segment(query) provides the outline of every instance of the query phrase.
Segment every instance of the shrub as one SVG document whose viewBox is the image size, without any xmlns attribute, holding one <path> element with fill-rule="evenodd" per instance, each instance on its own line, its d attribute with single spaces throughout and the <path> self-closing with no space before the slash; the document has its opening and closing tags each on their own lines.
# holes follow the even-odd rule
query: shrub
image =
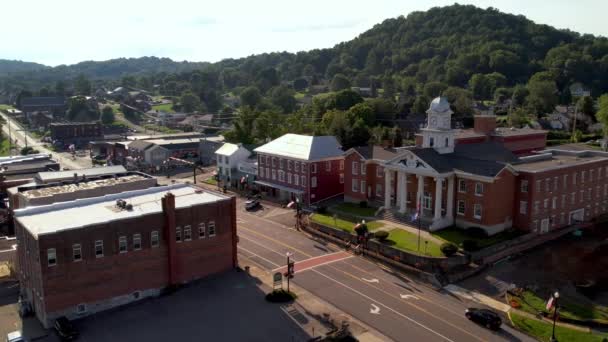
<svg viewBox="0 0 608 342">
<path fill-rule="evenodd" d="M 458 251 L 458 247 L 455 244 L 451 243 L 443 243 L 440 247 L 440 249 L 444 255 L 448 257 L 453 255 Z"/>
<path fill-rule="evenodd" d="M 466 239 L 468 240 L 463 240 L 462 245 L 463 249 L 468 252 L 477 251 L 479 248 L 478 244 L 476 240 L 472 240 Z"/>
<path fill-rule="evenodd" d="M 488 237 L 487 233 L 484 229 L 477 227 L 470 227 L 465 230 L 465 234 L 473 238 L 486 238 Z"/>
<path fill-rule="evenodd" d="M 388 237 L 389 236 L 389 232 L 383 230 L 379 230 L 374 233 L 374 237 L 380 241 L 384 242 Z"/>
<path fill-rule="evenodd" d="M 368 205 L 367 201 L 363 201 L 359 202 L 360 209 L 361 208 L 367 208 L 368 206 Z"/>
<path fill-rule="evenodd" d="M 266 300 L 270 302 L 277 303 L 282 303 L 289 302 L 297 298 L 296 294 L 292 292 L 289 292 L 283 289 L 277 289 L 279 290 L 274 290 L 266 295 Z"/>
<path fill-rule="evenodd" d="M 322 214 L 326 214 L 327 212 L 327 206 L 321 206 L 317 208 L 317 213 Z"/>
</svg>

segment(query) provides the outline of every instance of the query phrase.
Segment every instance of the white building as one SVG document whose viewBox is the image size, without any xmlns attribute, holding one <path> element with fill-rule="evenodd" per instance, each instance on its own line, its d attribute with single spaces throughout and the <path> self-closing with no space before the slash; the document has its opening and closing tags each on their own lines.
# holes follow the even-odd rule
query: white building
<svg viewBox="0 0 608 342">
<path fill-rule="evenodd" d="M 243 144 L 236 144 L 226 143 L 215 152 L 217 161 L 217 173 L 220 180 L 231 182 L 237 175 L 239 163 L 245 163 L 251 154 L 252 153 L 241 145 Z"/>
</svg>

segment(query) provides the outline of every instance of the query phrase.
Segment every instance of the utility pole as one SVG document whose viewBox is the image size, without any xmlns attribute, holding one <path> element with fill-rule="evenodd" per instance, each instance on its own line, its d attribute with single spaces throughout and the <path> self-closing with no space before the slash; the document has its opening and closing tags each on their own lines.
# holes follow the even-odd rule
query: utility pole
<svg viewBox="0 0 608 342">
<path fill-rule="evenodd" d="M 553 295 L 554 302 L 553 304 L 555 308 L 554 311 L 553 323 L 552 334 L 550 341 L 555 342 L 557 342 L 557 340 L 555 336 L 555 332 L 556 320 L 558 312 L 558 303 L 559 293 L 560 292 L 556 291 L 555 292 Z"/>
<path fill-rule="evenodd" d="M 572 142 L 574 142 L 575 134 L 576 130 L 577 116 L 578 107 L 579 106 L 575 105 L 575 110 L 573 124 L 573 129 L 571 139 Z"/>
</svg>

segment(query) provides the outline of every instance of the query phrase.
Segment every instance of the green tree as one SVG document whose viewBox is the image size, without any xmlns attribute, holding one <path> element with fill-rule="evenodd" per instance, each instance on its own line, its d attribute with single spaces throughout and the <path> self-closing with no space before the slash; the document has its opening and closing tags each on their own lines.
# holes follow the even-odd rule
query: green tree
<svg viewBox="0 0 608 342">
<path fill-rule="evenodd" d="M 50 96 L 50 90 L 46 87 L 42 87 L 39 91 L 39 96 L 44 97 Z"/>
<path fill-rule="evenodd" d="M 77 96 L 70 98 L 69 107 L 67 114 L 70 121 L 88 121 L 99 120 L 100 114 L 97 107 L 91 108 L 88 103 L 85 96 Z"/>
<path fill-rule="evenodd" d="M 240 96 L 241 106 L 246 107 L 254 108 L 261 102 L 262 98 L 260 91 L 257 87 L 253 86 L 252 86 L 245 88 L 242 92 Z"/>
<path fill-rule="evenodd" d="M 430 101 L 426 96 L 422 95 L 421 96 L 417 96 L 415 100 L 412 108 L 412 112 L 415 113 L 422 114 L 426 112 L 426 111 L 429 107 Z"/>
<path fill-rule="evenodd" d="M 330 89 L 335 92 L 340 91 L 346 89 L 350 89 L 351 85 L 350 86 L 350 82 L 347 77 L 342 74 L 335 74 L 331 82 Z"/>
<path fill-rule="evenodd" d="M 404 138 L 401 129 L 397 126 L 395 126 L 393 130 L 393 146 L 396 147 L 402 147 L 403 145 L 403 140 Z"/>
<path fill-rule="evenodd" d="M 362 146 L 367 145 L 371 137 L 370 130 L 369 128 L 362 119 L 357 119 L 352 127 L 352 128 L 348 134 L 349 138 L 346 144 L 342 144 L 344 148 L 348 148 L 358 146 Z"/>
<path fill-rule="evenodd" d="M 265 141 L 268 139 L 276 139 L 281 135 L 282 131 L 282 122 L 281 117 L 278 112 L 274 111 L 264 111 L 257 116 L 254 123 L 254 133 L 256 138 L 260 141 Z"/>
<path fill-rule="evenodd" d="M 598 109 L 596 113 L 596 118 L 598 122 L 602 123 L 603 127 L 604 138 L 605 140 L 608 136 L 608 94 L 603 94 L 605 95 L 600 96 L 598 100 Z"/>
<path fill-rule="evenodd" d="M 91 84 L 89 80 L 83 75 L 85 74 L 79 74 L 76 79 L 74 83 L 75 91 L 77 95 L 89 96 L 91 93 Z"/>
<path fill-rule="evenodd" d="M 115 120 L 115 115 L 112 107 L 108 106 L 104 106 L 101 113 L 101 122 L 104 124 L 112 124 Z"/>
<path fill-rule="evenodd" d="M 529 94 L 529 92 L 528 88 L 523 85 L 519 84 L 513 88 L 513 92 L 512 97 L 514 107 L 515 106 L 520 106 L 524 105 L 526 101 Z"/>
<path fill-rule="evenodd" d="M 342 110 L 347 110 L 356 104 L 364 101 L 362 97 L 356 92 L 350 89 L 346 89 L 341 91 L 340 91 L 335 94 L 335 108 Z"/>
<path fill-rule="evenodd" d="M 427 98 L 431 98 L 432 99 L 441 95 L 443 91 L 447 89 L 449 87 L 445 84 L 440 82 L 429 82 L 424 85 L 423 89 L 423 93 Z"/>
<path fill-rule="evenodd" d="M 383 91 L 382 96 L 383 98 L 388 99 L 394 100 L 395 99 L 396 87 L 395 81 L 392 77 L 388 76 L 385 76 L 382 80 L 382 87 Z"/>
<path fill-rule="evenodd" d="M 463 117 L 470 116 L 473 114 L 472 105 L 473 107 L 473 100 L 471 92 L 462 88 L 454 87 L 449 87 L 444 91 L 444 95 L 447 96 L 452 109 L 456 115 Z"/>
<path fill-rule="evenodd" d="M 507 117 L 507 122 L 510 127 L 521 127 L 529 123 L 530 123 L 530 118 L 528 114 L 525 109 L 521 108 L 517 108 L 509 113 Z"/>
<path fill-rule="evenodd" d="M 137 83 L 137 79 L 133 76 L 131 75 L 127 75 L 129 76 L 123 76 L 121 80 L 121 86 L 125 87 L 129 87 L 131 88 L 136 87 Z"/>
<path fill-rule="evenodd" d="M 492 82 L 486 75 L 477 73 L 473 75 L 469 81 L 469 88 L 473 92 L 474 99 L 479 100 L 486 100 L 491 98 L 493 86 Z"/>
<path fill-rule="evenodd" d="M 179 102 L 183 111 L 187 113 L 190 113 L 195 111 L 198 110 L 201 105 L 201 102 L 199 97 L 191 92 L 184 92 L 180 98 Z"/>
<path fill-rule="evenodd" d="M 257 115 L 250 107 L 244 107 L 238 115 L 238 116 L 233 122 L 233 127 L 231 130 L 224 133 L 224 136 L 227 141 L 233 143 L 252 144 L 255 142 L 254 131 L 254 127 Z"/>
<path fill-rule="evenodd" d="M 527 87 L 529 91 L 529 95 L 527 99 L 528 106 L 538 114 L 543 114 L 552 112 L 557 104 L 557 88 L 554 81 L 531 79 L 528 83 Z"/>
<path fill-rule="evenodd" d="M 293 85 L 293 86 L 296 91 L 300 91 L 305 90 L 308 86 L 308 81 L 304 78 L 298 78 L 294 80 Z"/>
<path fill-rule="evenodd" d="M 580 98 L 577 102 L 577 108 L 579 112 L 583 113 L 588 116 L 592 117 L 595 115 L 595 111 L 593 99 L 589 96 L 585 96 Z"/>
<path fill-rule="evenodd" d="M 271 102 L 282 109 L 283 113 L 289 113 L 293 112 L 296 106 L 296 101 L 293 90 L 290 89 L 285 86 L 278 86 L 273 88 L 271 92 Z"/>
<path fill-rule="evenodd" d="M 54 87 L 54 91 L 57 96 L 64 96 L 65 94 L 65 90 L 66 86 L 64 81 L 62 80 L 57 80 Z"/>
<path fill-rule="evenodd" d="M 367 102 L 361 102 L 363 103 L 358 103 L 353 106 L 348 110 L 347 114 L 348 120 L 352 123 L 356 122 L 358 119 L 362 119 L 364 123 L 368 126 L 373 125 L 376 119 L 374 110 Z"/>
</svg>

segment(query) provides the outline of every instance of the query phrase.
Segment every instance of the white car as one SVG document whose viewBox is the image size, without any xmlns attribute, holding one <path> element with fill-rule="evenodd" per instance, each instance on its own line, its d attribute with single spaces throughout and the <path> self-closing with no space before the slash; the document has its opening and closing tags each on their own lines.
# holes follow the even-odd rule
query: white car
<svg viewBox="0 0 608 342">
<path fill-rule="evenodd" d="M 26 342 L 25 338 L 22 336 L 22 332 L 18 330 L 19 331 L 14 331 L 7 334 L 6 341 L 9 342 Z"/>
</svg>

